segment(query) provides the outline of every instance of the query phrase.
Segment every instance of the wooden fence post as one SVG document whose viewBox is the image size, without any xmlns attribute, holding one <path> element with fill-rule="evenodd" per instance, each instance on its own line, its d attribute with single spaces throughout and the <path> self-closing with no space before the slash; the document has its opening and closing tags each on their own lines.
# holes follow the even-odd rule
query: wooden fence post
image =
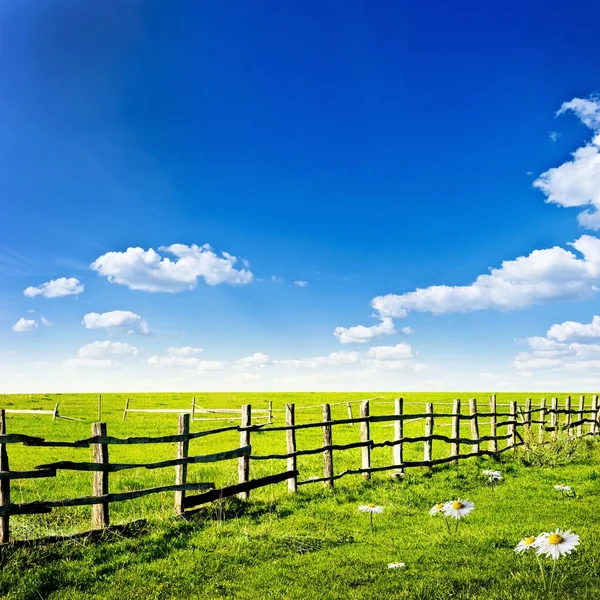
<svg viewBox="0 0 600 600">
<path fill-rule="evenodd" d="M 516 434 L 517 412 L 517 401 L 510 401 L 509 420 L 511 422 L 508 426 L 508 431 L 509 437 L 507 441 L 507 446 L 515 448 L 516 442 Z"/>
<path fill-rule="evenodd" d="M 127 415 L 129 404 L 129 398 L 127 398 L 126 401 L 124 410 L 123 415 L 123 420 L 125 420 Z"/>
<path fill-rule="evenodd" d="M 371 449 L 369 445 L 361 447 L 362 461 L 362 469 L 371 469 L 371 464 L 370 457 Z M 364 421 L 360 423 L 361 435 L 361 442 L 366 442 L 370 441 L 370 425 L 369 421 Z M 368 418 L 370 414 L 369 400 L 364 400 L 360 406 L 360 418 Z M 364 472 L 362 475 L 364 479 L 370 479 L 371 476 L 370 472 Z"/>
<path fill-rule="evenodd" d="M 593 394 L 592 399 L 592 405 L 591 410 L 592 408 L 591 418 L 593 422 L 590 425 L 589 429 L 590 433 L 595 434 L 597 433 L 596 414 L 598 410 L 598 396 Z"/>
<path fill-rule="evenodd" d="M 403 461 L 403 437 L 404 423 L 403 419 L 394 420 L 394 441 L 399 443 L 393 446 L 393 464 L 398 465 L 402 465 Z M 403 398 L 395 398 L 395 416 L 403 416 Z M 404 476 L 404 468 L 399 468 L 394 472 L 393 476 L 398 477 Z"/>
<path fill-rule="evenodd" d="M 497 405 L 496 400 L 496 396 L 494 393 L 490 398 L 490 436 L 495 437 L 497 434 L 497 429 L 496 425 L 497 421 L 496 411 Z M 489 452 L 497 452 L 498 448 L 497 439 L 492 439 L 489 443 Z"/>
<path fill-rule="evenodd" d="M 470 398 L 469 401 L 470 423 L 471 431 L 471 437 L 474 441 L 479 439 L 479 431 L 477 409 L 477 402 L 476 398 Z M 470 451 L 474 454 L 478 454 L 480 450 L 479 442 L 474 442 Z"/>
<path fill-rule="evenodd" d="M 572 420 L 571 407 L 571 396 L 566 396 L 565 401 L 565 410 L 566 410 L 564 422 L 567 432 L 568 434 L 571 424 Z"/>
<path fill-rule="evenodd" d="M 580 423 L 584 419 L 585 401 L 585 395 L 581 395 L 580 397 L 578 411 L 577 420 L 580 421 L 577 427 L 576 432 L 577 437 L 582 437 L 583 433 L 583 423 Z"/>
<path fill-rule="evenodd" d="M 525 422 L 524 426 L 526 431 L 530 431 L 531 427 L 531 423 L 532 417 L 531 413 L 532 409 L 532 401 L 531 397 L 526 399 L 525 408 Z"/>
<path fill-rule="evenodd" d="M 238 475 L 239 483 L 245 483 L 249 481 L 249 456 L 241 456 L 238 460 Z M 244 428 L 250 427 L 251 423 L 251 405 L 243 405 L 241 409 L 241 427 Z M 240 447 L 250 445 L 250 431 L 246 429 L 242 429 L 240 433 Z M 246 500 L 249 498 L 249 491 L 244 491 L 239 494 L 239 498 Z"/>
<path fill-rule="evenodd" d="M 192 400 L 191 417 L 191 422 L 194 422 L 195 420 L 196 404 L 196 400 L 195 395 Z"/>
<path fill-rule="evenodd" d="M 273 403 L 274 402 L 270 401 L 268 403 L 268 424 L 272 424 L 273 422 Z"/>
<path fill-rule="evenodd" d="M 552 440 L 556 440 L 558 435 L 558 412 L 557 414 L 558 406 L 558 397 L 553 397 L 551 402 L 551 412 L 550 425 L 552 429 Z"/>
<path fill-rule="evenodd" d="M 333 474 L 333 451 L 330 449 L 323 449 L 324 473 L 324 477 L 327 478 L 324 482 L 324 486 L 332 489 L 334 485 Z M 332 425 L 325 425 L 322 427 L 323 435 L 323 448 L 332 446 Z M 322 418 L 323 422 L 331 421 L 331 409 L 329 404 L 323 404 L 322 411 Z"/>
<path fill-rule="evenodd" d="M 432 453 L 433 441 L 431 437 L 433 434 L 434 426 L 433 403 L 426 403 L 426 407 L 425 411 L 427 415 L 425 419 L 425 429 L 424 436 L 430 438 L 428 439 L 424 441 L 424 462 L 432 462 Z"/>
<path fill-rule="evenodd" d="M 460 437 L 460 419 L 461 403 L 460 399 L 455 399 L 453 403 L 453 410 L 452 425 L 451 430 L 452 432 L 451 437 L 456 440 Z M 460 444 L 457 440 L 451 443 L 451 456 L 456 457 L 460 454 Z M 458 462 L 458 458 L 453 461 L 455 464 Z"/>
<path fill-rule="evenodd" d="M 347 405 L 347 411 L 348 419 L 353 419 L 352 407 L 350 402 L 348 402 Z M 350 423 L 351 426 L 354 426 L 354 423 Z"/>
<path fill-rule="evenodd" d="M 296 439 L 294 425 L 295 427 L 295 405 L 289 402 L 286 406 L 286 426 L 291 428 L 286 430 L 287 453 L 292 454 L 296 452 Z M 297 456 L 292 456 L 287 459 L 287 471 L 297 471 Z M 294 494 L 297 490 L 297 475 L 288 480 L 288 491 Z"/>
<path fill-rule="evenodd" d="M 594 417 L 595 419 L 595 424 L 596 428 L 595 431 L 597 435 L 600 430 L 600 407 L 599 407 Z"/>
<path fill-rule="evenodd" d="M 0 517 L 0 543 L 4 544 L 9 542 L 10 533 L 9 526 L 10 514 L 6 514 Z M 2 479 L 0 482 L 0 506 L 6 506 L 10 505 L 10 479 Z M 9 472 L 9 463 L 6 444 L 0 444 L 0 471 L 5 472 Z M 5 410 L 0 408 L 0 435 L 6 435 L 6 425 Z"/>
<path fill-rule="evenodd" d="M 59 416 L 58 411 L 59 403 L 56 403 L 54 408 L 52 420 L 55 421 L 58 416 Z"/>
<path fill-rule="evenodd" d="M 186 436 L 182 441 L 178 442 L 177 447 L 177 458 L 188 458 L 189 452 L 190 414 L 178 414 L 178 434 Z M 175 466 L 175 485 L 185 485 L 187 481 L 187 476 L 188 464 L 184 464 Z M 184 507 L 185 491 L 175 491 L 175 515 L 181 515 L 184 513 Z"/>
<path fill-rule="evenodd" d="M 96 528 L 103 528 L 108 527 L 110 523 L 109 516 L 109 502 L 92 505 L 92 525 Z M 109 475 L 108 471 L 93 471 L 93 496 L 102 496 L 109 493 Z M 94 443 L 92 449 L 94 462 L 105 465 L 109 465 L 109 459 L 108 444 L 98 443 Z M 106 423 L 96 422 L 92 424 L 92 437 L 99 436 L 105 437 L 107 434 L 107 427 Z"/>
<path fill-rule="evenodd" d="M 538 438 L 539 444 L 543 442 L 545 437 L 546 417 L 546 399 L 542 398 L 540 401 L 539 420 L 540 421 L 539 426 L 539 434 Z"/>
</svg>

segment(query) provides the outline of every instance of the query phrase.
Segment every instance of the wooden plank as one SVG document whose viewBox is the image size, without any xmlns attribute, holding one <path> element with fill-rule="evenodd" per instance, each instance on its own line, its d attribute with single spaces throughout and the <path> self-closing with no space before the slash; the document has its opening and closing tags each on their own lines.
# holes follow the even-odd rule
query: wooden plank
<svg viewBox="0 0 600 600">
<path fill-rule="evenodd" d="M 273 405 L 272 401 L 269 401 L 268 404 L 268 419 L 267 423 L 270 424 L 272 424 L 273 420 Z"/>
<path fill-rule="evenodd" d="M 188 483 L 183 486 L 171 485 L 119 493 L 113 493 L 102 496 L 90 496 L 48 501 L 37 501 L 21 504 L 11 504 L 10 507 L 0 507 L 0 516 L 7 514 L 39 514 L 51 512 L 52 509 L 56 508 L 78 506 L 95 506 L 101 504 L 132 500 L 149 495 L 166 492 L 173 492 L 181 489 L 187 491 L 193 491 L 209 489 L 214 489 L 214 483 L 210 482 L 201 482 L 197 483 Z"/>
<path fill-rule="evenodd" d="M 296 451 L 296 437 L 294 428 L 286 431 L 286 440 L 287 454 L 293 456 L 288 456 L 287 463 L 288 472 L 297 472 L 297 460 L 295 455 Z M 289 402 L 286 406 L 286 425 L 293 426 L 295 423 L 295 405 Z M 294 476 L 288 479 L 288 491 L 294 494 L 297 490 L 297 476 Z"/>
<path fill-rule="evenodd" d="M 432 459 L 433 439 L 434 422 L 433 409 L 433 403 L 426 403 L 426 412 L 427 416 L 425 422 L 425 438 L 427 438 L 424 442 L 424 457 L 423 459 L 425 463 L 430 463 Z"/>
<path fill-rule="evenodd" d="M 577 418 L 579 422 L 576 429 L 576 437 L 582 437 L 583 433 L 583 424 L 585 405 L 585 395 L 581 395 L 580 397 L 578 410 L 578 414 Z"/>
<path fill-rule="evenodd" d="M 368 420 L 361 422 L 361 441 L 364 445 L 361 452 L 361 461 L 363 472 L 363 479 L 370 479 L 370 474 L 368 471 L 371 465 L 371 459 L 370 454 L 371 450 L 370 443 L 370 424 Z M 361 403 L 360 408 L 360 414 L 361 418 L 368 418 L 370 413 L 369 401 L 367 400 Z"/>
<path fill-rule="evenodd" d="M 546 420 L 546 399 L 542 398 L 540 401 L 539 416 L 539 423 L 538 442 L 541 443 L 544 441 L 545 434 Z"/>
<path fill-rule="evenodd" d="M 479 430 L 477 410 L 477 402 L 476 398 L 470 398 L 469 401 L 469 409 L 471 420 L 470 419 L 471 435 L 472 439 L 474 440 L 472 446 L 472 452 L 477 453 L 480 449 L 478 438 L 479 438 Z"/>
<path fill-rule="evenodd" d="M 558 431 L 557 432 L 558 414 L 557 412 L 558 408 L 558 397 L 553 397 L 551 401 L 550 420 L 551 418 L 550 425 L 552 429 L 552 438 L 553 440 L 557 439 L 557 435 Z"/>
<path fill-rule="evenodd" d="M 517 416 L 517 401 L 510 401 L 510 412 L 513 417 L 513 421 L 508 427 L 508 435 L 509 437 L 507 443 L 507 447 L 515 447 L 517 440 L 516 436 Z"/>
<path fill-rule="evenodd" d="M 110 525 L 109 512 L 109 502 L 98 504 L 94 504 L 92 511 L 92 526 L 96 528 L 104 528 Z M 106 496 L 109 494 L 108 477 L 108 471 L 93 472 L 93 496 Z M 104 465 L 108 465 L 109 461 L 108 448 L 107 444 L 94 444 L 92 447 L 94 462 Z M 103 436 L 107 436 L 107 428 L 106 423 L 97 423 L 92 423 L 92 435 Z"/>
<path fill-rule="evenodd" d="M 186 438 L 177 444 L 177 460 L 188 459 L 189 441 L 190 423 L 190 415 L 185 413 L 178 416 L 178 433 Z M 187 481 L 187 464 L 183 463 L 175 466 L 175 485 L 184 485 Z M 179 516 L 184 513 L 184 507 L 183 503 L 185 496 L 185 490 L 177 490 L 174 496 L 174 504 L 175 514 Z"/>
<path fill-rule="evenodd" d="M 0 509 L 10 507 L 10 479 L 2 479 L 0 482 Z M 0 516 L 0 544 L 9 543 L 10 533 L 9 513 Z M 9 460 L 5 443 L 0 445 L 0 471 L 5 472 L 9 472 Z M 6 435 L 6 417 L 4 409 L 0 409 L 0 435 Z"/>
<path fill-rule="evenodd" d="M 497 411 L 496 400 L 496 396 L 494 393 L 490 398 L 490 437 L 493 438 L 497 435 L 496 424 L 497 418 L 496 409 Z M 493 453 L 497 451 L 498 449 L 497 443 L 495 439 L 490 439 L 488 450 Z"/>
<path fill-rule="evenodd" d="M 403 460 L 403 448 L 404 426 L 404 420 L 398 420 L 394 422 L 394 442 L 397 442 L 393 447 L 393 464 L 402 464 Z M 395 415 L 400 416 L 403 414 L 404 401 L 402 397 L 400 397 L 395 399 Z M 404 469 L 397 469 L 392 476 L 401 477 L 404 475 Z"/>
<path fill-rule="evenodd" d="M 250 460 L 269 460 L 288 459 L 301 456 L 319 454 L 323 454 L 324 451 L 333 451 L 355 449 L 355 448 L 374 447 L 373 442 L 369 440 L 364 442 L 355 442 L 341 445 L 337 444 L 333 444 L 326 446 L 322 446 L 317 448 L 301 450 L 297 450 L 292 454 L 288 453 L 284 454 L 254 455 L 250 456 Z"/>
<path fill-rule="evenodd" d="M 353 420 L 352 406 L 350 402 L 346 402 L 348 403 L 346 404 L 347 408 L 348 420 Z M 349 424 L 352 426 L 354 426 L 354 422 L 353 422 Z"/>
<path fill-rule="evenodd" d="M 289 471 L 282 473 L 272 475 L 217 489 L 201 494 L 193 496 L 186 496 L 184 503 L 185 508 L 191 508 L 209 502 L 238 494 L 247 493 L 252 490 L 276 483 L 281 482 L 293 477 L 297 477 L 298 471 Z"/>
<path fill-rule="evenodd" d="M 247 456 L 241 456 L 238 460 L 238 474 L 239 484 L 243 484 L 249 481 L 249 457 Z M 251 424 L 251 405 L 243 405 L 241 411 L 241 428 L 248 428 Z M 250 431 L 246 429 L 242 429 L 240 432 L 240 447 L 250 446 Z M 249 490 L 244 489 L 239 495 L 240 498 L 246 500 L 249 498 Z"/>
<path fill-rule="evenodd" d="M 54 410 L 30 409 L 6 409 L 5 412 L 7 414 L 23 414 L 44 415 L 54 415 Z"/>
<path fill-rule="evenodd" d="M 331 409 L 329 404 L 323 404 L 322 409 L 322 419 L 325 424 L 322 428 L 323 438 L 323 453 L 324 475 L 324 486 L 331 488 L 333 487 L 333 451 L 329 449 L 332 445 L 332 427 L 328 423 L 331 419 Z M 363 406 L 361 403 L 361 411 Z"/>
<path fill-rule="evenodd" d="M 453 402 L 453 412 L 455 415 L 452 419 L 452 437 L 456 440 L 460 437 L 460 421 L 461 403 L 460 399 L 455 399 Z M 458 441 L 451 442 L 451 456 L 458 456 L 460 453 L 460 444 Z"/>
<path fill-rule="evenodd" d="M 56 477 L 56 469 L 45 469 L 44 470 L 26 471 L 0 471 L 0 480 L 7 479 L 11 480 L 32 479 L 52 477 Z"/>
<path fill-rule="evenodd" d="M 591 408 L 592 414 L 592 418 L 594 419 L 596 418 L 596 414 L 598 410 L 598 396 L 593 394 L 592 399 L 592 404 Z M 594 422 L 590 423 L 589 432 L 592 434 L 596 434 L 598 430 L 597 424 L 594 420 Z"/>
</svg>

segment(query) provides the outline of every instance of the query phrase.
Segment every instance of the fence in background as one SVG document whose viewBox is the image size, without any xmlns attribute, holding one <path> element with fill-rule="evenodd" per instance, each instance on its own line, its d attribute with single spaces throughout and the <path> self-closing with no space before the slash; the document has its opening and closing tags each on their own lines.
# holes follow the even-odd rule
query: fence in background
<svg viewBox="0 0 600 600">
<path fill-rule="evenodd" d="M 0 543 L 9 542 L 9 520 L 11 515 L 47 513 L 59 507 L 92 505 L 92 527 L 103 528 L 110 524 L 109 507 L 111 503 L 167 492 L 174 492 L 174 512 L 179 516 L 195 506 L 237 494 L 247 500 L 251 490 L 287 480 L 289 492 L 294 493 L 300 485 L 321 482 L 331 489 L 337 479 L 358 473 L 368 480 L 373 472 L 392 471 L 392 476 L 402 476 L 407 468 L 426 467 L 482 456 L 495 455 L 525 444 L 523 433 L 544 443 L 548 431 L 554 440 L 561 431 L 577 437 L 600 434 L 600 412 L 597 395 L 593 395 L 590 408 L 586 407 L 585 397 L 581 396 L 576 409 L 567 395 L 563 408 L 558 408 L 558 399 L 553 397 L 549 407 L 543 398 L 538 408 L 533 408 L 531 398 L 522 406 L 510 401 L 508 413 L 499 412 L 495 396 L 491 396 L 489 410 L 480 411 L 475 398 L 469 399 L 468 412 L 463 412 L 460 399 L 454 400 L 451 412 L 434 413 L 434 403 L 427 403 L 423 413 L 405 413 L 403 398 L 395 398 L 393 415 L 370 415 L 370 399 L 360 402 L 360 417 L 331 420 L 331 404 L 322 404 L 322 421 L 296 424 L 296 405 L 285 404 L 285 425 L 252 424 L 252 407 L 246 404 L 239 410 L 240 424 L 204 431 L 190 432 L 191 413 L 178 414 L 178 434 L 156 437 L 117 438 L 108 435 L 106 423 L 92 423 L 92 437 L 77 441 L 47 441 L 41 438 L 6 432 L 5 410 L 0 410 Z M 11 480 L 54 477 L 59 470 L 93 472 L 92 496 L 17 504 L 10 501 Z M 27 446 L 85 448 L 92 450 L 93 462 L 63 461 L 40 465 L 29 471 L 10 471 L 7 445 L 21 443 Z M 154 469 L 175 467 L 175 484 L 141 490 L 118 493 L 109 493 L 109 473 L 130 469 Z M 109 449 L 112 444 L 176 444 L 176 458 L 157 462 L 128 464 L 110 462 Z M 188 482 L 187 466 L 193 464 L 217 462 L 238 459 L 238 484 L 216 489 L 213 482 Z M 240 432 L 239 447 L 209 455 L 190 455 L 190 441 L 231 431 Z M 283 454 L 257 454 L 252 452 L 251 435 L 259 430 L 263 434 L 285 433 L 287 453 Z M 298 456 L 323 455 L 323 475 L 300 480 L 297 463 Z M 335 452 L 361 448 L 361 467 L 334 473 Z M 250 480 L 251 462 L 286 460 L 287 470 L 265 477 Z M 322 446 L 309 449 L 297 449 L 296 431 L 320 427 L 323 438 Z M 334 444 L 333 429 L 342 425 L 360 425 L 360 441 L 344 444 Z M 371 424 L 387 422 L 393 425 L 393 439 L 375 443 L 371 437 Z M 392 459 L 390 465 L 371 467 L 371 452 L 379 448 L 392 448 Z M 404 461 L 405 445 L 422 444 L 423 460 Z M 423 421 L 423 436 L 405 436 L 405 423 Z M 446 456 L 434 458 L 433 441 L 450 445 Z M 435 432 L 437 419 L 450 419 L 450 423 L 437 423 L 437 427 L 450 425 L 450 436 Z M 461 422 L 469 422 L 471 437 L 461 437 Z M 489 427 L 489 435 L 480 435 L 480 424 Z M 469 452 L 461 452 L 461 446 L 469 446 Z M 202 492 L 193 496 L 187 492 Z"/>
</svg>

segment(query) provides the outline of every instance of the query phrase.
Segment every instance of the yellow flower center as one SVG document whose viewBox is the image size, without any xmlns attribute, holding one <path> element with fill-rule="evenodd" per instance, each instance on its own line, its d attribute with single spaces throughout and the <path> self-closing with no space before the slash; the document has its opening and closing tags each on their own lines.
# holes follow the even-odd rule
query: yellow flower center
<svg viewBox="0 0 600 600">
<path fill-rule="evenodd" d="M 525 545 L 530 545 L 534 542 L 536 538 L 534 536 L 530 536 L 524 540 Z"/>
<path fill-rule="evenodd" d="M 370 508 L 374 508 L 376 507 L 376 503 L 369 503 L 368 506 Z"/>
<path fill-rule="evenodd" d="M 554 533 L 550 535 L 548 539 L 548 543 L 553 545 L 557 545 L 563 542 L 564 540 L 562 536 L 556 533 Z"/>
<path fill-rule="evenodd" d="M 443 503 L 439 503 L 435 505 L 435 509 L 437 510 L 441 510 L 443 508 L 444 504 Z"/>
<path fill-rule="evenodd" d="M 462 502 L 456 501 L 452 504 L 453 509 L 458 510 L 464 507 L 464 505 Z"/>
</svg>

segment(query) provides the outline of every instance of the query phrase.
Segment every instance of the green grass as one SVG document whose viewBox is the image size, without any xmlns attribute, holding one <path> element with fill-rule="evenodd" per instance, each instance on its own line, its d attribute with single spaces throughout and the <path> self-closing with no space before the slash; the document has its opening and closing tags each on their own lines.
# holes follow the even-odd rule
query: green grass
<svg viewBox="0 0 600 600">
<path fill-rule="evenodd" d="M 388 474 L 376 474 L 370 482 L 353 475 L 336 482 L 335 492 L 325 490 L 318 484 L 303 486 L 297 495 L 290 496 L 284 483 L 254 491 L 248 505 L 234 500 L 225 503 L 222 515 L 216 505 L 208 505 L 188 521 L 173 518 L 173 494 L 163 494 L 111 505 L 111 522 L 126 522 L 143 517 L 149 519 L 146 531 L 133 537 L 108 536 L 100 543 L 73 541 L 4 552 L 0 574 L 0 595 L 10 599 L 147 598 L 331 599 L 338 598 L 507 599 L 559 598 L 588 599 L 600 597 L 600 586 L 593 565 L 600 564 L 600 527 L 597 516 L 600 492 L 599 446 L 592 440 L 581 442 L 576 462 L 555 468 L 526 466 L 506 452 L 498 462 L 487 459 L 463 461 L 457 466 L 410 470 L 403 481 L 392 481 Z M 0 406 L 17 408 L 50 407 L 57 400 L 64 415 L 86 419 L 85 423 L 8 415 L 8 431 L 59 439 L 87 438 L 96 409 L 96 396 L 60 396 L 46 397 L 0 396 Z M 513 548 L 522 537 L 558 527 L 572 529 L 582 537 L 577 552 L 559 561 L 555 595 L 542 594 L 535 558 L 515 556 Z M 125 394 L 103 396 L 103 417 L 112 436 L 157 435 L 175 432 L 177 416 L 132 414 L 122 421 Z M 288 401 L 305 406 L 384 394 L 196 394 L 199 406 L 237 408 L 244 402 L 263 409 L 270 398 L 278 410 Z M 55 509 L 50 515 L 12 517 L 11 524 L 14 536 L 21 539 L 89 529 L 90 508 Z M 57 480 L 25 480 L 12 486 L 13 502 L 86 495 L 91 492 L 91 474 L 65 473 Z M 39 463 L 63 459 L 89 460 L 89 450 L 27 448 L 10 445 L 11 469 L 28 469 Z M 451 537 L 440 518 L 429 517 L 428 509 L 436 502 L 461 496 L 475 501 L 476 509 Z M 173 468 L 158 471 L 134 470 L 110 475 L 112 492 L 173 483 Z M 175 457 L 174 445 L 111 447 L 111 461 L 141 462 Z M 237 461 L 190 467 L 190 481 L 214 481 L 219 486 L 237 481 Z M 191 395 L 130 395 L 132 407 L 189 406 Z M 190 445 L 190 453 L 201 454 L 238 446 L 238 434 L 202 438 Z M 252 434 L 253 453 L 285 452 L 284 432 Z M 447 402 L 458 396 L 465 400 L 473 394 L 408 394 L 406 412 L 420 412 L 425 401 Z M 336 472 L 360 465 L 360 449 L 334 453 Z M 385 507 L 384 515 L 376 515 L 374 535 L 369 531 L 368 516 L 357 512 L 358 505 L 373 501 Z M 252 478 L 285 470 L 285 461 L 251 462 Z M 506 480 L 493 493 L 479 473 L 490 465 L 502 470 Z M 317 447 L 323 442 L 320 429 L 298 431 L 298 448 Z M 321 456 L 299 459 L 301 478 L 322 474 Z M 359 440 L 359 427 L 341 426 L 334 428 L 334 444 Z M 562 500 L 551 487 L 562 481 L 574 486 L 577 496 Z M 371 426 L 375 441 L 391 438 L 393 429 L 383 424 Z M 373 465 L 391 463 L 391 448 L 374 450 Z M 297 412 L 299 422 L 320 419 L 320 408 Z M 405 448 L 406 460 L 422 457 L 422 443 Z M 405 435 L 417 435 L 423 431 L 423 421 L 407 424 Z M 371 414 L 391 413 L 392 404 L 373 404 Z M 524 399 L 524 395 L 500 394 L 498 403 Z M 447 444 L 434 443 L 434 453 L 441 457 L 449 451 Z M 387 570 L 387 563 L 397 560 L 407 563 L 405 569 Z M 346 406 L 333 406 L 333 418 L 345 418 Z M 215 423 L 193 423 L 192 430 L 211 428 Z M 443 419 L 436 421 L 439 431 L 450 432 Z M 534 406 L 543 394 L 534 395 Z M 385 394 L 388 401 L 397 394 Z"/>
</svg>

